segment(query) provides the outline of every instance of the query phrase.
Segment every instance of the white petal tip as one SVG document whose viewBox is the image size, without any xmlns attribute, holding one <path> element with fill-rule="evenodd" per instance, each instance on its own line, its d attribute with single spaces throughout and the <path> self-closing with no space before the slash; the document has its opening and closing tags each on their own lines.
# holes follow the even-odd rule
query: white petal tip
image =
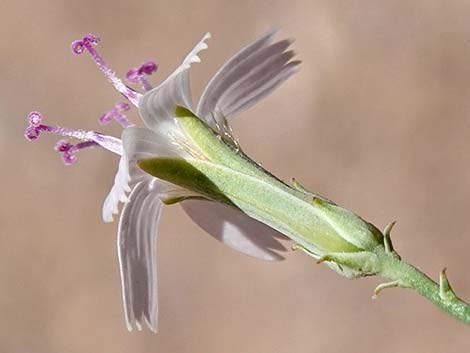
<svg viewBox="0 0 470 353">
<path fill-rule="evenodd" d="M 123 194 L 119 196 L 119 201 L 123 203 L 125 203 L 129 202 L 129 197 L 125 194 Z M 113 213 L 116 214 L 118 213 L 118 209 L 117 208 L 113 210 Z"/>
<path fill-rule="evenodd" d="M 126 325 L 128 332 L 132 332 L 133 330 L 133 328 L 131 324 L 127 321 L 126 320 Z"/>
<path fill-rule="evenodd" d="M 114 219 L 113 214 L 114 214 L 118 213 L 113 211 L 109 212 L 109 209 L 103 209 L 102 217 L 104 222 L 106 223 L 110 223 L 114 221 Z"/>
<path fill-rule="evenodd" d="M 149 330 L 154 333 L 157 334 L 158 332 L 158 328 L 153 326 L 148 326 Z"/>
<path fill-rule="evenodd" d="M 130 332 L 134 332 L 134 329 L 139 332 L 143 332 L 145 330 L 144 329 L 141 323 L 137 321 L 134 322 L 135 326 L 135 328 L 130 322 L 126 320 L 126 327 L 129 333 Z M 158 329 L 157 325 L 151 324 L 146 321 L 146 326 L 150 332 L 157 334 L 158 333 Z"/>
</svg>

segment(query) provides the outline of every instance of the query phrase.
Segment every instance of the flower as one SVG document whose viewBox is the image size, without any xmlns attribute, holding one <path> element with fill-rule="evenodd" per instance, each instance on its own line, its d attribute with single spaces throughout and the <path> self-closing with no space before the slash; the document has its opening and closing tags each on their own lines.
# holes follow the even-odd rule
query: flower
<svg viewBox="0 0 470 353">
<path fill-rule="evenodd" d="M 163 203 L 169 204 L 179 202 L 190 218 L 212 236 L 234 249 L 251 256 L 267 260 L 278 260 L 283 259 L 279 252 L 285 250 L 279 241 L 283 234 L 230 205 L 214 202 L 193 191 L 155 177 L 143 171 L 137 164 L 138 160 L 159 156 L 205 160 L 210 159 L 194 142 L 190 134 L 181 127 L 181 123 L 175 115 L 175 106 L 181 106 L 192 111 L 193 107 L 189 84 L 189 69 L 191 64 L 200 62 L 199 52 L 207 48 L 206 40 L 210 38 L 210 34 L 206 34 L 187 55 L 180 66 L 158 86 L 153 88 L 145 76 L 157 72 L 157 64 L 149 60 L 137 68 L 130 69 L 126 76 L 128 82 L 140 84 L 147 93 L 141 94 L 123 83 L 107 65 L 94 47 L 99 41 L 98 37 L 90 34 L 71 44 L 75 55 L 88 51 L 112 85 L 131 103 L 136 106 L 146 127 L 135 127 L 123 113 L 131 107 L 126 103 L 117 103 L 114 108 L 102 115 L 99 120 L 104 125 L 114 120 L 123 126 L 122 140 L 96 132 L 43 125 L 40 112 L 30 112 L 28 126 L 24 136 L 33 141 L 43 131 L 79 139 L 79 143 L 74 145 L 65 140 L 59 141 L 55 149 L 61 153 L 65 164 L 76 163 L 76 152 L 89 147 L 102 147 L 121 156 L 114 183 L 103 204 L 103 220 L 109 223 L 118 212 L 119 201 L 124 203 L 119 220 L 117 244 L 126 322 L 130 331 L 134 326 L 140 331 L 145 324 L 152 331 L 157 331 L 158 317 L 156 255 L 157 230 Z M 222 66 L 208 83 L 194 112 L 216 136 L 241 153 L 237 141 L 227 120 L 244 111 L 266 96 L 297 71 L 299 61 L 292 61 L 294 53 L 288 49 L 291 40 L 273 41 L 277 31 L 271 31 L 238 52 Z"/>
</svg>

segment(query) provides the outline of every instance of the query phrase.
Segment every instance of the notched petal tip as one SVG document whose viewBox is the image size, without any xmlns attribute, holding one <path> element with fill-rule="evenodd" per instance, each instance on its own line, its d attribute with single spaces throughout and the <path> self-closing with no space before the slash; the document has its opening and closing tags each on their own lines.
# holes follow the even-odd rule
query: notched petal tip
<svg viewBox="0 0 470 353">
<path fill-rule="evenodd" d="M 206 42 L 204 42 L 210 38 L 211 38 L 211 34 L 208 31 L 185 58 L 182 65 L 186 70 L 192 63 L 196 63 L 201 62 L 201 60 L 199 56 L 198 57 L 199 52 L 208 48 L 208 46 Z"/>
<path fill-rule="evenodd" d="M 274 42 L 274 38 L 279 29 L 275 28 L 241 50 L 225 63 L 209 82 L 204 90 L 197 108 L 197 115 L 203 119 L 212 127 L 217 124 L 222 126 L 227 123 L 222 120 L 232 117 L 247 109 L 268 95 L 297 71 L 295 68 L 299 65 L 300 61 L 290 61 L 296 53 L 286 49 L 293 43 L 293 39 L 285 39 Z M 215 111 L 222 112 L 222 119 L 213 118 Z"/>
<path fill-rule="evenodd" d="M 191 64 L 200 62 L 199 52 L 207 48 L 206 40 L 211 37 L 207 32 L 203 37 L 186 56 L 180 66 L 176 68 L 174 72 L 158 86 L 152 89 L 145 94 L 139 102 L 139 112 L 144 122 L 149 129 L 158 130 L 160 125 L 164 122 L 173 122 L 174 106 L 179 105 L 188 107 L 192 107 L 192 100 L 189 82 L 189 69 Z"/>
</svg>

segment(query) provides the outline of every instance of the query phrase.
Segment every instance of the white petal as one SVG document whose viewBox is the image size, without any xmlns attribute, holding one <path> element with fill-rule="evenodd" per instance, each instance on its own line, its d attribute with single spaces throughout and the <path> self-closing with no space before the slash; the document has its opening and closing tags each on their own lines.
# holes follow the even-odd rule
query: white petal
<svg viewBox="0 0 470 353">
<path fill-rule="evenodd" d="M 122 294 L 127 328 L 131 331 L 134 325 L 140 331 L 145 323 L 149 329 L 156 332 L 158 323 L 157 273 L 157 228 L 161 213 L 162 204 L 158 196 L 158 183 L 154 181 L 148 182 L 141 182 L 135 185 L 130 195 L 130 201 L 124 206 L 120 219 L 117 243 L 122 287 Z"/>
<path fill-rule="evenodd" d="M 224 95 L 221 99 L 221 104 L 224 108 L 224 115 L 229 117 L 234 116 L 248 109 L 260 100 L 268 95 L 281 84 L 298 71 L 299 61 L 295 61 L 285 64 L 281 67 L 275 63 L 270 67 L 265 67 L 259 74 L 264 76 L 258 80 L 254 77 L 249 77 L 247 81 L 241 83 L 241 85 Z M 272 70 L 276 71 L 275 75 L 272 74 Z"/>
<path fill-rule="evenodd" d="M 102 215 L 104 222 L 113 222 L 113 214 L 118 214 L 118 206 L 119 202 L 127 202 L 127 193 L 131 191 L 129 185 L 130 179 L 129 170 L 127 158 L 124 156 L 122 156 L 119 161 L 118 170 L 115 176 L 114 183 L 110 191 L 106 197 L 103 206 L 102 211 Z"/>
<path fill-rule="evenodd" d="M 207 48 L 206 40 L 211 37 L 208 32 L 186 57 L 181 65 L 161 84 L 147 93 L 140 99 L 139 106 L 139 112 L 144 122 L 148 128 L 156 130 L 165 121 L 174 123 L 174 110 L 177 105 L 183 106 L 192 110 L 192 102 L 189 81 L 189 70 L 191 63 L 200 62 L 198 53 Z"/>
<path fill-rule="evenodd" d="M 292 41 L 284 40 L 271 44 L 277 31 L 271 31 L 250 45 L 240 51 L 224 64 L 209 82 L 202 95 L 197 110 L 197 115 L 205 120 L 211 126 L 215 129 L 216 123 L 223 126 L 225 118 L 232 117 L 249 107 L 269 94 L 280 84 L 297 71 L 293 69 L 300 63 L 295 61 L 289 62 L 293 55 L 292 51 L 285 51 Z"/>
<path fill-rule="evenodd" d="M 110 151 L 119 155 L 122 155 L 123 151 L 122 146 L 122 141 L 119 139 L 115 137 L 98 133 L 90 131 L 86 133 L 88 138 L 88 139 L 92 140 L 97 143 L 102 147 Z"/>
<path fill-rule="evenodd" d="M 235 67 L 246 60 L 251 55 L 260 49 L 265 47 L 271 43 L 277 31 L 274 30 L 269 32 L 249 45 L 243 48 L 233 56 L 219 69 L 206 86 L 201 96 L 197 109 L 197 115 L 204 118 L 215 110 L 216 105 L 219 98 L 237 77 L 232 73 Z"/>
<path fill-rule="evenodd" d="M 285 239 L 284 235 L 264 224 L 250 217 L 236 209 L 216 202 L 201 200 L 188 200 L 181 203 L 184 210 L 194 222 L 211 235 L 231 248 L 250 256 L 265 260 L 281 260 L 284 258 L 276 252 L 285 251 L 285 249 L 278 239 Z"/>
<path fill-rule="evenodd" d="M 133 127 L 125 129 L 122 136 L 124 149 L 125 154 L 130 161 L 134 161 L 139 159 L 148 158 L 152 156 L 157 157 L 186 157 L 187 153 L 184 147 L 185 136 L 175 136 L 175 134 L 183 133 L 178 130 L 167 130 L 163 127 L 168 124 L 163 123 L 155 130 L 144 128 Z"/>
</svg>

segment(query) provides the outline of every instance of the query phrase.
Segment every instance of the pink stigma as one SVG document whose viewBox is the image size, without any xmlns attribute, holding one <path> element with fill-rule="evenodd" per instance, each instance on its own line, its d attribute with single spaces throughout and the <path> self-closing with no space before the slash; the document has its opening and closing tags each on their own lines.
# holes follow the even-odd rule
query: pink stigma
<svg viewBox="0 0 470 353">
<path fill-rule="evenodd" d="M 123 113 L 124 112 L 130 109 L 130 108 L 129 104 L 120 102 L 122 103 L 117 103 L 114 107 L 114 108 L 106 112 L 99 118 L 99 122 L 103 125 L 110 123 L 113 120 L 115 120 L 125 128 L 129 127 L 134 126 Z"/>
<path fill-rule="evenodd" d="M 87 34 L 80 40 L 74 41 L 71 45 L 71 49 L 73 53 L 78 55 L 83 53 L 85 50 L 89 52 L 93 59 L 105 76 L 114 87 L 119 92 L 127 98 L 130 102 L 136 106 L 138 106 L 138 103 L 142 95 L 124 84 L 115 74 L 115 72 L 110 69 L 94 47 L 94 45 L 97 45 L 99 41 L 99 37 L 92 34 Z"/>
<path fill-rule="evenodd" d="M 100 38 L 92 34 L 88 34 L 83 37 L 81 41 L 79 40 L 75 41 L 71 44 L 71 48 L 74 53 L 78 55 L 84 52 L 87 47 L 87 46 L 99 44 Z"/>
<path fill-rule="evenodd" d="M 66 140 L 59 140 L 56 144 L 54 148 L 57 152 L 61 153 L 63 162 L 67 165 L 71 165 L 76 162 L 77 158 L 75 152 L 88 147 L 95 147 L 99 144 L 90 140 L 81 142 L 74 145 Z"/>
<path fill-rule="evenodd" d="M 32 141 L 38 138 L 40 133 L 42 120 L 42 116 L 40 112 L 35 111 L 31 111 L 28 116 L 28 120 L 29 124 L 25 131 L 25 137 L 30 141 Z"/>
<path fill-rule="evenodd" d="M 126 77 L 127 81 L 131 83 L 140 83 L 143 88 L 147 91 L 151 90 L 153 88 L 145 77 L 145 75 L 150 75 L 157 71 L 158 67 L 156 63 L 152 61 L 148 61 L 144 63 L 138 68 L 132 68 L 127 72 Z"/>
</svg>

